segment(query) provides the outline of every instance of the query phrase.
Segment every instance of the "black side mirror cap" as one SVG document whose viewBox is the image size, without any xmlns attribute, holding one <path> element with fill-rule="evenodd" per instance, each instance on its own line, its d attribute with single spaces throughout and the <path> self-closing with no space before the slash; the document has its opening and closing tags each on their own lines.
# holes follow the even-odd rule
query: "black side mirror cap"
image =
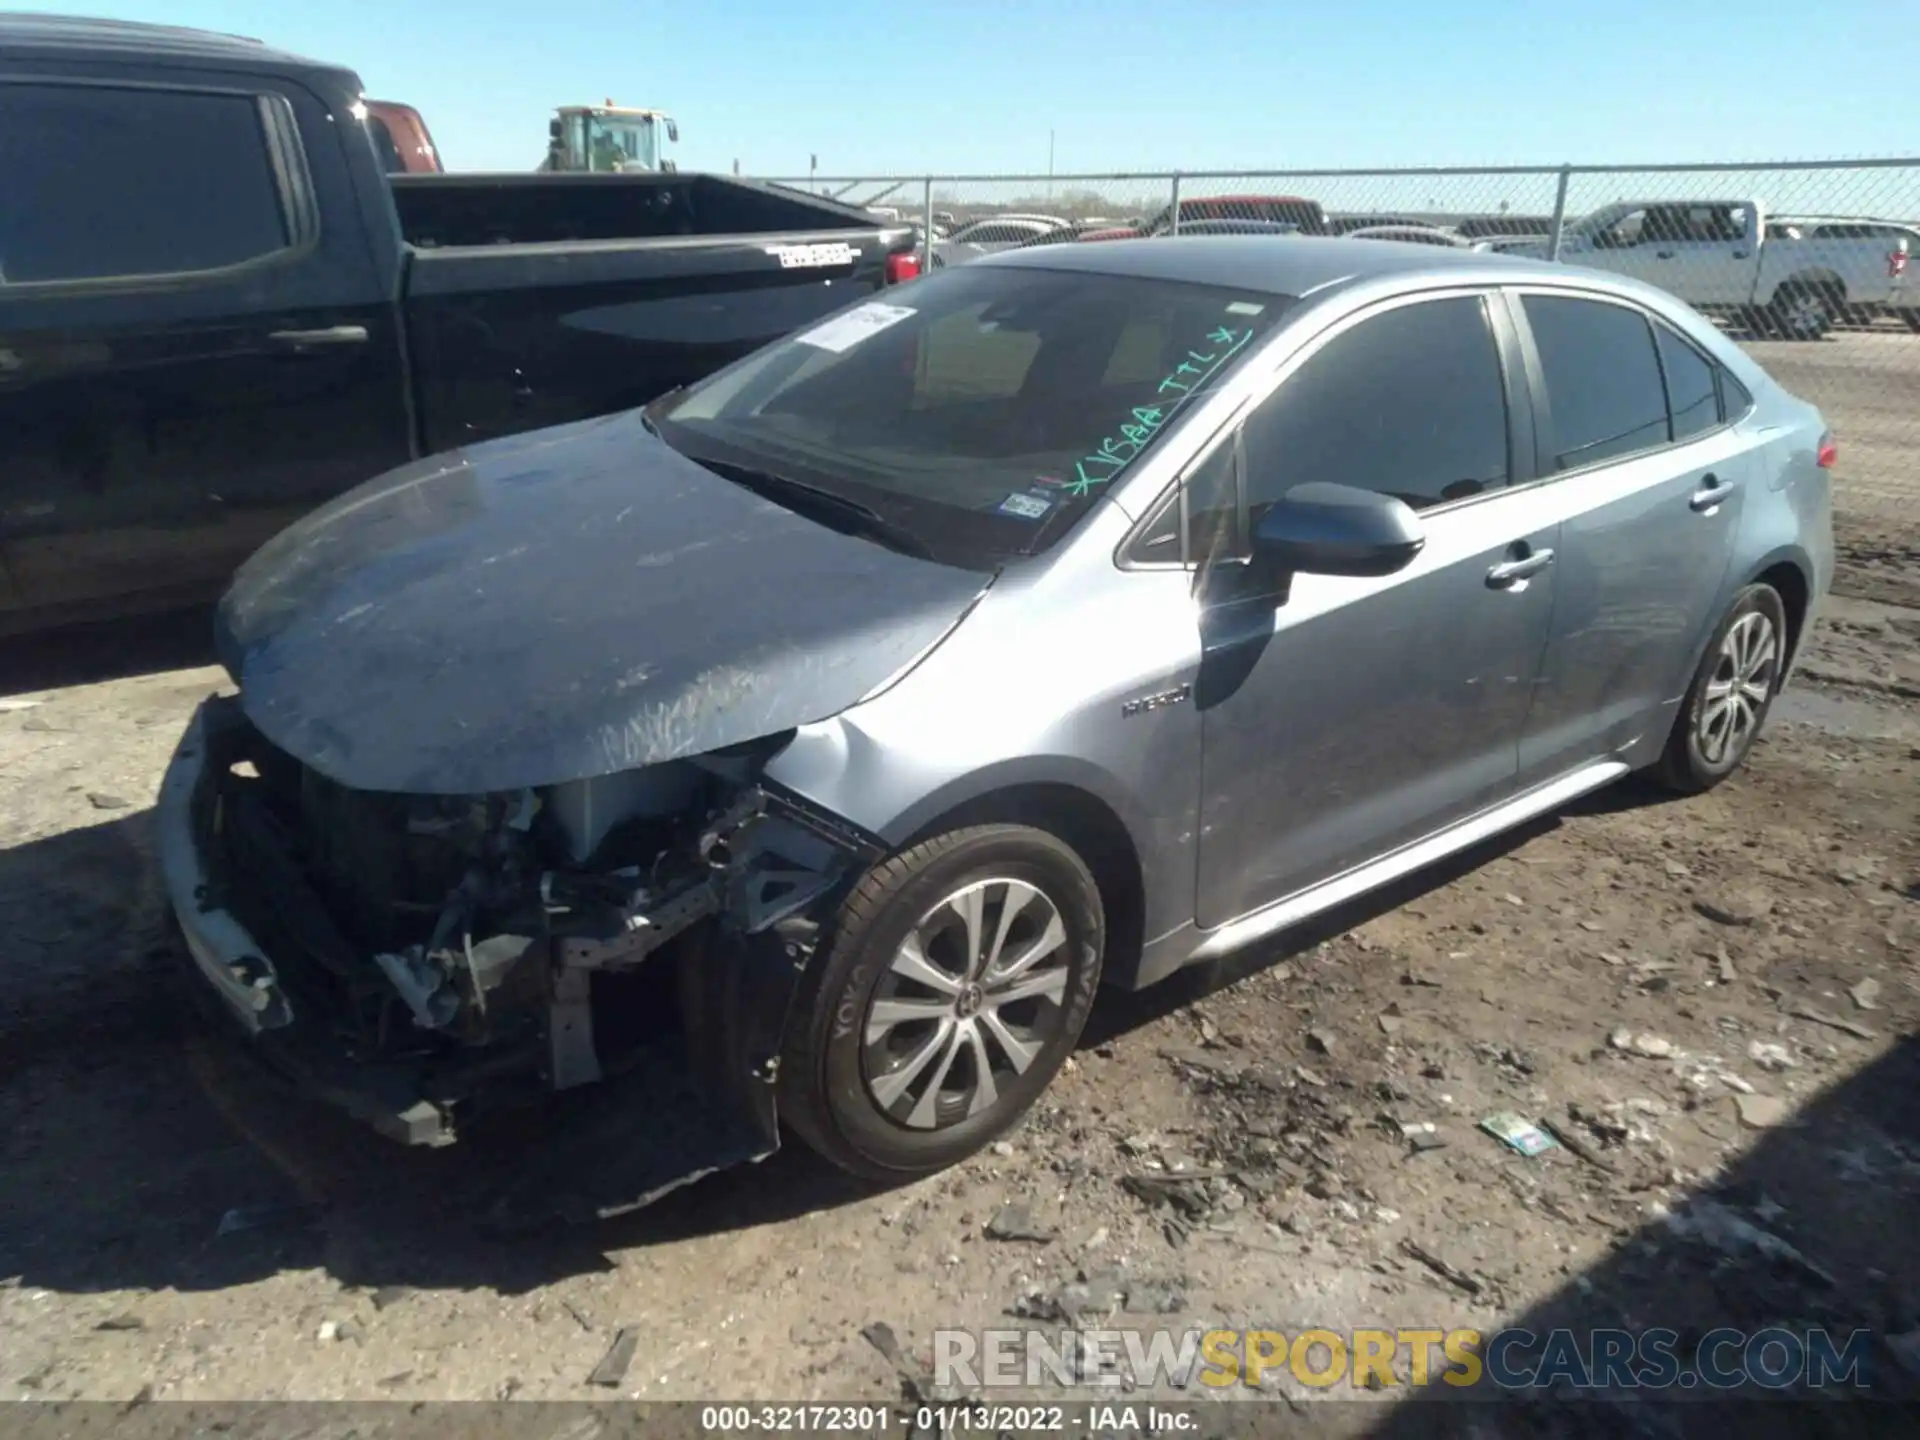
<svg viewBox="0 0 1920 1440">
<path fill-rule="evenodd" d="M 1297 486 L 1267 508 L 1253 527 L 1252 550 L 1259 561 L 1285 572 L 1376 578 L 1394 573 L 1411 563 L 1425 545 L 1425 534 L 1416 513 L 1401 500 L 1388 495 L 1339 484 L 1319 482 Z"/>
</svg>

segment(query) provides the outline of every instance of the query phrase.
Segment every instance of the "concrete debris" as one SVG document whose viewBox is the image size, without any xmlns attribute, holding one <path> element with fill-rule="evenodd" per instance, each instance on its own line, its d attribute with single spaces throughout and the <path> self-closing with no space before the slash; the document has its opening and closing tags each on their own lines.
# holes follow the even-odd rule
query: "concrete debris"
<svg viewBox="0 0 1920 1440">
<path fill-rule="evenodd" d="M 1870 1041 L 1878 1038 L 1876 1032 L 1864 1026 L 1841 1017 L 1829 1014 L 1809 1004 L 1800 1003 L 1790 1006 L 1787 1013 L 1795 1017 L 1836 1029 L 1862 1040 Z"/>
<path fill-rule="evenodd" d="M 1469 1295 L 1477 1296 L 1485 1289 L 1484 1282 L 1410 1238 L 1402 1238 L 1399 1248 L 1406 1254 L 1423 1265 L 1435 1274 Z"/>
<path fill-rule="evenodd" d="M 1756 1039 L 1749 1044 L 1747 1052 L 1749 1060 L 1768 1073 L 1778 1073 L 1796 1067 L 1798 1063 L 1790 1049 L 1781 1043 Z"/>
<path fill-rule="evenodd" d="M 1041 1244 L 1052 1243 L 1058 1232 L 1037 1225 L 1033 1219 L 1030 1205 L 1023 1202 L 1008 1202 L 985 1224 L 984 1233 L 988 1239 L 999 1241 L 1026 1242 Z"/>
<path fill-rule="evenodd" d="M 1671 1058 L 1677 1053 L 1673 1042 L 1664 1037 L 1650 1033 L 1635 1034 L 1626 1028 L 1618 1028 L 1609 1034 L 1609 1045 L 1616 1050 L 1649 1058 Z"/>
<path fill-rule="evenodd" d="M 1767 1129 L 1775 1126 L 1789 1114 L 1790 1104 L 1784 1099 L 1757 1094 L 1740 1094 L 1735 1097 L 1735 1105 L 1739 1119 L 1743 1125 L 1753 1129 Z"/>
<path fill-rule="evenodd" d="M 1756 923 L 1771 907 L 1771 901 L 1763 896 L 1724 896 L 1716 898 L 1696 897 L 1692 902 L 1692 909 L 1699 915 L 1717 924 L 1732 927 L 1747 927 Z"/>
<path fill-rule="evenodd" d="M 637 1347 L 640 1332 L 638 1327 L 628 1326 L 618 1330 L 603 1357 L 587 1377 L 587 1383 L 605 1388 L 615 1388 L 621 1385 L 632 1363 Z"/>
</svg>

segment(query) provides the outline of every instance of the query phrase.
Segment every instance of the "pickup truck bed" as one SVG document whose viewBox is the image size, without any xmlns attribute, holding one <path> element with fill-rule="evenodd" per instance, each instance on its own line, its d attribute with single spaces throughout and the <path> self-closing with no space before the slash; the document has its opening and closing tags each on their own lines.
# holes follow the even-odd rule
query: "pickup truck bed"
<svg viewBox="0 0 1920 1440">
<path fill-rule="evenodd" d="M 0 17 L 0 421 L 0 634 L 213 597 L 257 545 L 330 497 L 422 454 L 641 404 L 903 276 L 914 235 L 848 206 L 725 177 L 697 175 L 387 175 L 364 122 L 357 76 L 247 40 L 158 26 L 13 14 Z"/>
<path fill-rule="evenodd" d="M 398 176 L 392 184 L 400 228 L 407 243 L 406 314 L 423 445 L 428 451 L 637 405 L 702 376 L 882 284 L 889 251 L 911 247 L 911 230 L 867 231 L 838 206 L 723 176 L 673 175 Z"/>
</svg>

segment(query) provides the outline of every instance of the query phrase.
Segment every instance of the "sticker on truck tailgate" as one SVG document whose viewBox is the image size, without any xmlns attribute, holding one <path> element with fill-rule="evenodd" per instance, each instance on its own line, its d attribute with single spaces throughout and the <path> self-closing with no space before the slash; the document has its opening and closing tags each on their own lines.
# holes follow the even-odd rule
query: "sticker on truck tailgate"
<svg viewBox="0 0 1920 1440">
<path fill-rule="evenodd" d="M 777 258 L 782 268 L 813 268 L 852 265 L 858 253 L 850 244 L 842 242 L 794 245 L 775 245 L 765 247 L 767 253 Z"/>
<path fill-rule="evenodd" d="M 837 353 L 843 353 L 873 335 L 917 313 L 910 307 L 873 302 L 853 309 L 795 337 L 797 342 Z"/>
</svg>

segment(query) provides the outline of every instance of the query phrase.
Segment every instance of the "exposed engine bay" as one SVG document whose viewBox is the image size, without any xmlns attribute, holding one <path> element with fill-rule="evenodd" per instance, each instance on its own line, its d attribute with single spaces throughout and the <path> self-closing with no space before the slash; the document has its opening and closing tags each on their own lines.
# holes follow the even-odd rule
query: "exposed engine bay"
<svg viewBox="0 0 1920 1440">
<path fill-rule="evenodd" d="M 771 1084 L 792 984 L 811 953 L 820 902 L 878 851 L 874 841 L 763 782 L 761 769 L 785 736 L 606 776 L 513 793 L 451 797 L 352 790 L 293 760 L 264 739 L 231 702 L 213 700 L 201 712 L 204 760 L 192 805 L 197 845 L 209 872 L 201 907 L 227 910 L 273 961 L 239 961 L 235 977 L 257 993 L 265 1029 L 298 1029 L 310 1048 L 323 1027 L 331 1041 L 321 1068 L 338 1076 L 344 1063 L 387 1089 L 396 1123 L 350 1102 L 381 1129 L 414 1143 L 447 1144 L 464 1113 L 516 1087 L 531 1095 L 588 1085 L 659 1054 L 663 1037 L 681 1046 L 696 1078 L 739 1097 L 772 1148 Z"/>
</svg>

